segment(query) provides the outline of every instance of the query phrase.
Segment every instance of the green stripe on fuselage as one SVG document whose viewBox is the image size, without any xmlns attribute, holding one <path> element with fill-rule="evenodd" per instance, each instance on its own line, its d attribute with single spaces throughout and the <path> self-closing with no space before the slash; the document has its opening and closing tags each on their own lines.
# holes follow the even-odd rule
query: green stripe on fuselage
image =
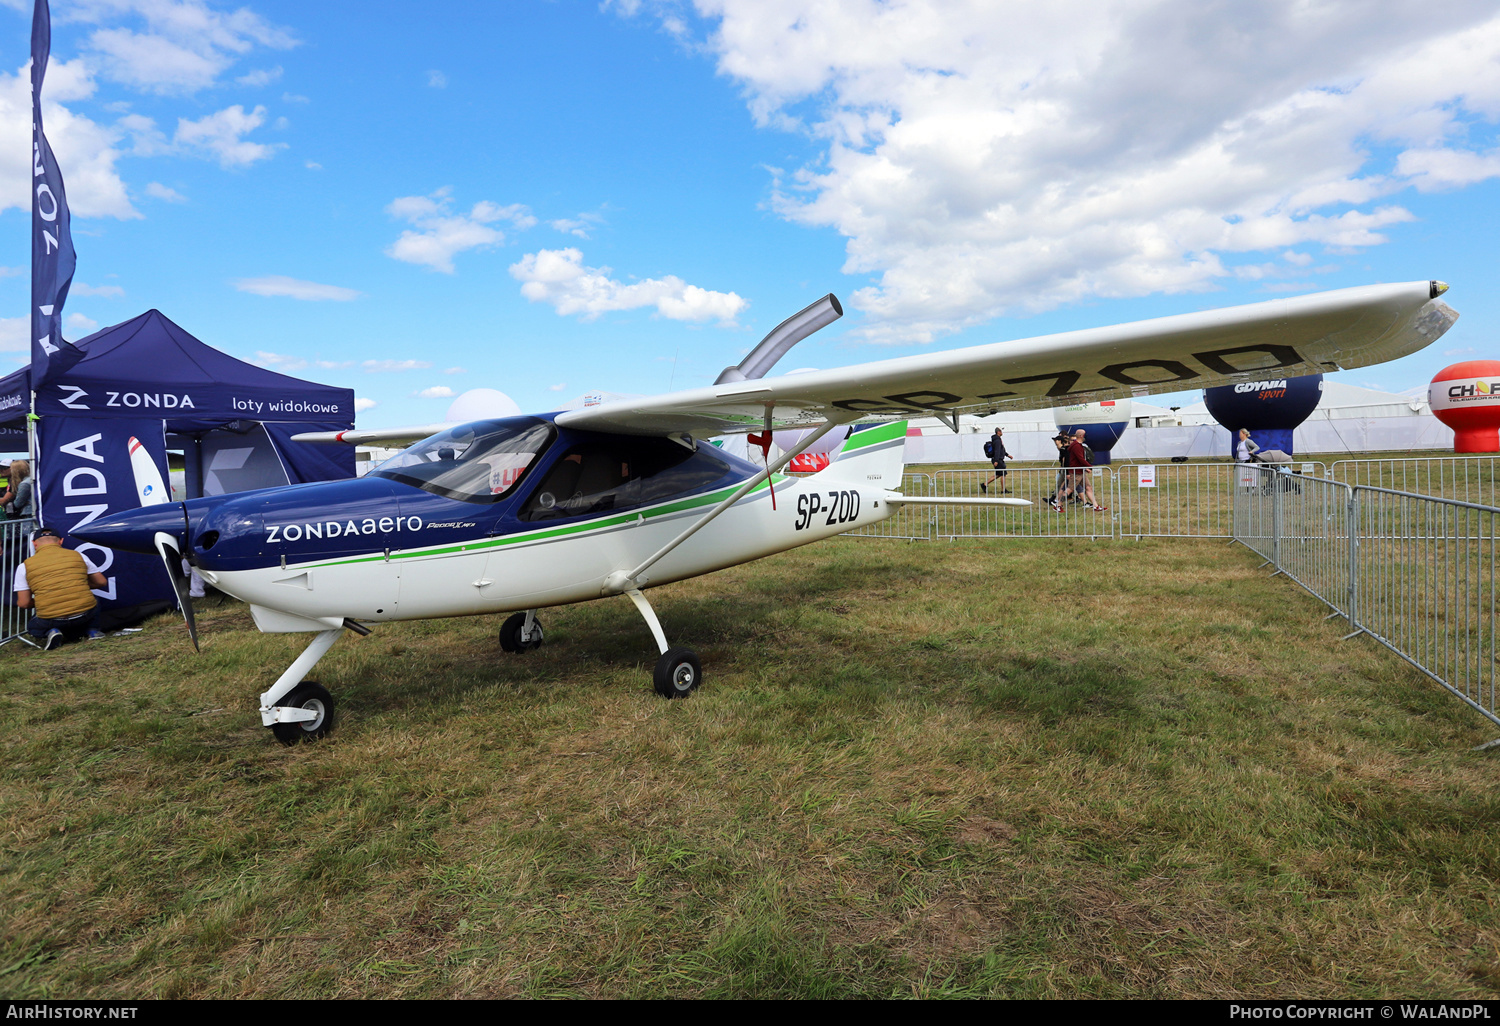
<svg viewBox="0 0 1500 1026">
<path fill-rule="evenodd" d="M 519 543 L 543 540 L 620 526 L 641 520 L 648 520 L 718 503 L 744 485 L 742 481 L 715 491 L 685 498 L 647 509 L 639 509 L 554 528 L 480 539 L 428 548 L 392 552 L 388 557 L 383 553 L 311 563 L 287 564 L 291 566 L 312 568 L 427 557 L 496 548 Z M 768 488 L 768 482 L 761 482 L 742 498 L 748 498 Z M 790 479 L 777 473 L 773 478 L 774 483 L 781 484 Z"/>
</svg>

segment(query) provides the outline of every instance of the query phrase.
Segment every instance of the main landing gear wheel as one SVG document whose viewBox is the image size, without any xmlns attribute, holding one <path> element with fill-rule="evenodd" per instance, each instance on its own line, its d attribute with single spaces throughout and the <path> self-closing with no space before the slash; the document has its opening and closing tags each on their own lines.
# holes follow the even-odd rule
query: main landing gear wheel
<svg viewBox="0 0 1500 1026">
<path fill-rule="evenodd" d="M 526 613 L 520 612 L 509 617 L 502 626 L 499 633 L 499 642 L 503 651 L 511 653 L 520 653 L 534 650 L 540 647 L 543 642 L 543 630 L 539 619 L 534 618 L 529 638 L 524 643 L 521 639 L 521 634 L 526 618 Z"/>
<path fill-rule="evenodd" d="M 277 739 L 285 745 L 291 746 L 303 741 L 312 741 L 324 737 L 334 728 L 335 703 L 329 691 L 315 682 L 303 681 L 275 704 L 279 707 L 301 708 L 317 713 L 315 719 L 296 722 L 272 723 L 271 729 Z"/>
<path fill-rule="evenodd" d="M 701 664 L 696 654 L 685 648 L 671 648 L 660 656 L 654 671 L 654 688 L 657 694 L 665 698 L 685 698 L 701 684 L 702 678 Z"/>
</svg>

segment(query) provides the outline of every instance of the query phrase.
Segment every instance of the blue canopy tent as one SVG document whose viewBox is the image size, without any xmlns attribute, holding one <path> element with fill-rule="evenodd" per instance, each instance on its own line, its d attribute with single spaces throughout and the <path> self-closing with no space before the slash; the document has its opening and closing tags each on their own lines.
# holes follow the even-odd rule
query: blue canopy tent
<svg viewBox="0 0 1500 1026">
<path fill-rule="evenodd" d="M 36 394 L 37 427 L 33 467 L 41 521 L 66 533 L 80 524 L 140 504 L 131 467 L 132 450 L 148 453 L 166 481 L 170 479 L 166 453 L 169 448 L 184 450 L 186 493 L 172 496 L 181 499 L 268 486 L 354 477 L 353 447 L 292 443 L 289 436 L 301 431 L 334 431 L 354 428 L 354 391 L 313 383 L 251 365 L 211 348 L 154 309 L 74 343 L 85 353 L 79 362 Z M 103 606 L 130 605 L 173 597 L 168 583 L 154 560 L 85 543 L 76 547 L 94 569 L 106 573 L 110 585 L 100 594 Z M 0 379 L 0 449 L 27 450 L 26 417 L 31 407 L 30 367 Z"/>
</svg>

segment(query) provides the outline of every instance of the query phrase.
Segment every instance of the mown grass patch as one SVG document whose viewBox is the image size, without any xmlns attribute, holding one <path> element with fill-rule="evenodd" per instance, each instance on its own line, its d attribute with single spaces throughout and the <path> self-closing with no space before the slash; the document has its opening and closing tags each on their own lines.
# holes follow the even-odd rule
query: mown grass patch
<svg viewBox="0 0 1500 1026">
<path fill-rule="evenodd" d="M 1019 541 L 913 545 L 841 539 L 651 593 L 669 638 L 702 654 L 708 684 L 687 702 L 664 702 L 650 693 L 651 637 L 624 598 L 546 612 L 547 646 L 521 657 L 499 652 L 496 617 L 395 625 L 340 642 L 314 673 L 340 701 L 342 723 L 327 741 L 285 750 L 259 724 L 254 699 L 308 639 L 257 634 L 235 603 L 203 609 L 204 654 L 193 657 L 180 625 L 162 618 L 143 634 L 43 654 L 11 645 L 0 651 L 4 759 L 0 761 L 0 991 L 10 996 L 1115 996 L 1495 996 L 1500 987 L 1494 753 L 1471 753 L 1486 724 L 1382 648 L 1340 637 L 1317 603 L 1224 543 Z"/>
</svg>

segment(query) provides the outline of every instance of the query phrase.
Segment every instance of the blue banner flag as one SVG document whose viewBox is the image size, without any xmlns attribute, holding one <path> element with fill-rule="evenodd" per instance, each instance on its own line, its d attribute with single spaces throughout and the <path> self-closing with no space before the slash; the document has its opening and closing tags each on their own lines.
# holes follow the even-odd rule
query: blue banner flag
<svg viewBox="0 0 1500 1026">
<path fill-rule="evenodd" d="M 82 351 L 62 339 L 61 314 L 77 263 L 71 238 L 70 221 L 62 176 L 43 130 L 41 95 L 50 52 L 50 12 L 47 0 L 36 0 L 32 30 L 32 64 L 31 68 L 33 125 L 31 387 L 35 390 L 57 379 L 82 357 Z"/>
<path fill-rule="evenodd" d="M 153 464 L 162 481 L 170 480 L 162 420 L 152 417 L 103 424 L 86 416 L 46 416 L 39 422 L 37 449 L 43 471 L 36 500 L 44 524 L 65 534 L 65 546 L 76 549 L 84 558 L 90 571 L 105 575 L 105 587 L 94 591 L 104 609 L 175 598 L 158 556 L 124 552 L 71 538 L 71 531 L 118 511 L 141 506 L 141 489 L 132 449 L 138 445 L 143 458 Z"/>
</svg>

